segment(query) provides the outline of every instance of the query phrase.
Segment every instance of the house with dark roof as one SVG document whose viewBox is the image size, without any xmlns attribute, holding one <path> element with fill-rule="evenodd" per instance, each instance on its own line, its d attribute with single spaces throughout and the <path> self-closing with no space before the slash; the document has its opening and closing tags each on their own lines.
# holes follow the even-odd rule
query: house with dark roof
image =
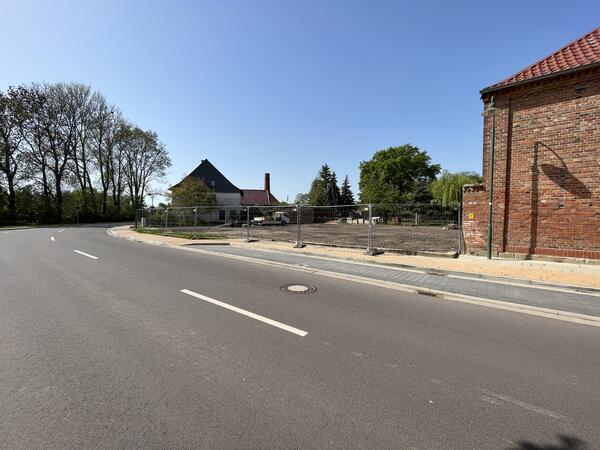
<svg viewBox="0 0 600 450">
<path fill-rule="evenodd" d="M 276 205 L 278 201 L 270 190 L 270 174 L 265 172 L 264 179 L 264 189 L 240 189 L 232 183 L 209 161 L 205 158 L 187 177 L 192 177 L 201 181 L 214 191 L 216 196 L 217 205 L 233 207 L 242 206 L 267 206 Z M 192 206 L 200 206 L 198 205 L 189 205 Z"/>
<path fill-rule="evenodd" d="M 492 186 L 492 246 L 494 255 L 527 258 L 565 258 L 600 259 L 600 28 L 597 28 L 518 72 L 480 91 L 484 109 L 483 144 L 483 185 L 466 186 L 463 198 L 463 230 L 466 250 L 474 253 L 486 247 L 488 228 L 488 199 Z M 495 155 L 492 159 L 492 142 Z"/>
</svg>

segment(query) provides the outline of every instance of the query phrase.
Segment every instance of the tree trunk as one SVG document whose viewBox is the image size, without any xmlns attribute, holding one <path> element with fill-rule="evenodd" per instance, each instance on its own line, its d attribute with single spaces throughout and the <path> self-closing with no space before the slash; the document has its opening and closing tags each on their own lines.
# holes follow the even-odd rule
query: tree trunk
<svg viewBox="0 0 600 450">
<path fill-rule="evenodd" d="M 57 223 L 62 223 L 63 217 L 63 196 L 60 178 L 57 178 L 55 184 L 55 209 L 56 207 L 55 215 Z"/>
<path fill-rule="evenodd" d="M 9 174 L 7 178 L 8 190 L 8 224 L 11 225 L 15 223 L 16 219 L 16 197 L 14 185 L 14 175 Z"/>
<path fill-rule="evenodd" d="M 107 188 L 103 188 L 102 197 L 102 214 L 104 219 L 106 219 L 107 209 L 107 197 L 108 197 L 107 193 L 108 189 Z"/>
<path fill-rule="evenodd" d="M 41 170 L 42 174 L 42 184 L 43 190 L 42 192 L 44 208 L 42 222 L 47 223 L 51 220 L 52 216 L 51 197 L 47 174 L 46 169 L 46 165 L 42 164 Z"/>
</svg>

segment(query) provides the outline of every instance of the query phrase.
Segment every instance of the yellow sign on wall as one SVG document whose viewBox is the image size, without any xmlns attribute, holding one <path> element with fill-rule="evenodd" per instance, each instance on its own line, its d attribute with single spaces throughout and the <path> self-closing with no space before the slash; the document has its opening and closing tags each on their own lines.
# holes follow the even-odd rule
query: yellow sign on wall
<svg viewBox="0 0 600 450">
<path fill-rule="evenodd" d="M 471 213 L 468 214 L 468 218 L 470 219 L 474 219 L 475 215 L 475 214 L 471 212 Z"/>
</svg>

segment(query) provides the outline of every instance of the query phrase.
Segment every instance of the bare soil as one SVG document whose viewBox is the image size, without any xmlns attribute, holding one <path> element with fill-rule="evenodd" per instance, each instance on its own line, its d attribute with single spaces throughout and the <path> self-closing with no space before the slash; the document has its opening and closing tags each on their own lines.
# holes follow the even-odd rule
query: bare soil
<svg viewBox="0 0 600 450">
<path fill-rule="evenodd" d="M 407 252 L 450 252 L 458 249 L 459 231 L 446 229 L 442 227 L 422 226 L 373 225 L 373 248 Z M 364 224 L 349 224 L 327 223 L 325 224 L 305 224 L 301 225 L 300 240 L 305 243 L 310 244 L 327 245 L 352 248 L 367 248 L 368 242 L 368 226 Z M 249 238 L 269 241 L 294 242 L 298 241 L 298 229 L 296 225 L 284 226 L 250 226 Z M 227 238 L 246 238 L 247 227 L 235 227 L 221 226 L 213 227 L 199 226 L 196 231 L 200 233 L 217 233 Z M 178 231 L 194 231 L 193 227 L 170 227 L 169 230 Z"/>
</svg>

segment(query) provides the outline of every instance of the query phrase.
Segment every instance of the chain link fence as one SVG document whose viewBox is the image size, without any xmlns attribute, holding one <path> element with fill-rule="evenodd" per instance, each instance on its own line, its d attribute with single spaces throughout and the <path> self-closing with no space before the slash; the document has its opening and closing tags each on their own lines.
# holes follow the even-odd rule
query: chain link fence
<svg viewBox="0 0 600 450">
<path fill-rule="evenodd" d="M 460 252 L 462 247 L 461 213 L 459 204 L 444 205 L 436 204 L 363 204 L 339 206 L 306 206 L 302 205 L 233 207 L 217 206 L 203 206 L 184 208 L 150 208 L 137 211 L 141 226 L 149 232 L 160 232 L 164 234 L 182 234 L 194 238 L 217 238 L 253 240 L 268 240 L 295 243 L 298 247 L 310 244 L 364 249 L 372 255 L 380 251 L 392 251 L 412 254 L 420 252 Z"/>
</svg>

